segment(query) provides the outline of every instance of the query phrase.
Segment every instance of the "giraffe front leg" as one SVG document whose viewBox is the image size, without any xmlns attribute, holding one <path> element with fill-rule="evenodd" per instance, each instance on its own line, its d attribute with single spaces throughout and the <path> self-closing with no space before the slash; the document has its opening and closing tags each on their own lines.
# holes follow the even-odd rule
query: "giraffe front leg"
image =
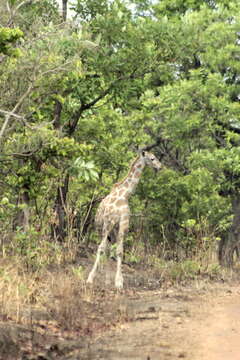
<svg viewBox="0 0 240 360">
<path fill-rule="evenodd" d="M 117 268 L 115 280 L 115 287 L 118 289 L 122 289 L 123 287 L 123 281 L 122 268 L 123 248 L 123 243 L 124 237 L 128 231 L 129 225 L 129 216 L 125 215 L 124 215 L 121 220 L 120 222 L 118 235 L 117 242 L 117 247 L 116 251 L 117 257 Z"/>
<path fill-rule="evenodd" d="M 87 283 L 92 284 L 95 277 L 98 266 L 100 261 L 101 255 L 105 253 L 106 248 L 107 244 L 107 234 L 103 239 L 98 248 L 95 262 L 93 267 L 90 273 L 89 274 L 87 281 Z"/>
</svg>

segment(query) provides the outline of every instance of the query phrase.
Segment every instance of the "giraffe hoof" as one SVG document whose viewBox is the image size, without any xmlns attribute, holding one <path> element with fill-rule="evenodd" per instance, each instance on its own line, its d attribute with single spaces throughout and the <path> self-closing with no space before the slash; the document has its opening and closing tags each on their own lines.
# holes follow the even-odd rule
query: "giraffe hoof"
<svg viewBox="0 0 240 360">
<path fill-rule="evenodd" d="M 119 285 L 119 287 L 115 286 L 116 290 L 118 293 L 122 293 L 123 291 L 123 286 L 120 287 Z"/>
<path fill-rule="evenodd" d="M 89 284 L 93 284 L 93 277 L 90 275 L 92 274 L 90 274 L 87 279 L 86 283 Z"/>
</svg>

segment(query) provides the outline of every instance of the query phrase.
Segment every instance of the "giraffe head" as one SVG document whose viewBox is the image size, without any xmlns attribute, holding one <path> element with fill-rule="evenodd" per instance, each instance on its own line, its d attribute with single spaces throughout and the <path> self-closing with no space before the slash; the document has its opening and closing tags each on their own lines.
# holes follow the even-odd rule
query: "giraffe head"
<svg viewBox="0 0 240 360">
<path fill-rule="evenodd" d="M 163 168 L 163 165 L 161 163 L 154 154 L 151 153 L 146 151 L 141 151 L 141 157 L 144 162 L 144 164 L 158 171 L 162 168 Z"/>
</svg>

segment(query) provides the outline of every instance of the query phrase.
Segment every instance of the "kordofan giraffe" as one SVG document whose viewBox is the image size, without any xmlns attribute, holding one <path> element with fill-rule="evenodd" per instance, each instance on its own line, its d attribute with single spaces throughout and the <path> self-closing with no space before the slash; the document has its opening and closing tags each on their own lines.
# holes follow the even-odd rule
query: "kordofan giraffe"
<svg viewBox="0 0 240 360">
<path fill-rule="evenodd" d="M 87 283 L 93 283 L 100 260 L 101 255 L 105 253 L 109 236 L 113 233 L 117 232 L 116 234 L 117 246 L 116 250 L 117 260 L 117 268 L 115 280 L 115 286 L 118 290 L 123 288 L 123 279 L 121 265 L 122 265 L 123 249 L 123 239 L 128 230 L 129 226 L 130 211 L 128 203 L 128 199 L 133 193 L 138 183 L 143 170 L 146 165 L 158 170 L 162 169 L 162 165 L 156 157 L 151 153 L 143 150 L 139 152 L 138 157 L 134 160 L 126 177 L 121 181 L 114 185 L 109 195 L 106 196 L 101 202 L 96 214 L 96 225 L 102 238 L 102 240 L 98 248 L 95 263 L 87 279 Z"/>
</svg>

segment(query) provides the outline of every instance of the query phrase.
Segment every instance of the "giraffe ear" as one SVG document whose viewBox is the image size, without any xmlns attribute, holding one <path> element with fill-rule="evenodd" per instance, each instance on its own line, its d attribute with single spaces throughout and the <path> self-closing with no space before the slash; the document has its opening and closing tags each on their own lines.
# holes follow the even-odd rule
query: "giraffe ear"
<svg viewBox="0 0 240 360">
<path fill-rule="evenodd" d="M 146 153 L 145 147 L 141 146 L 142 147 L 138 147 L 137 153 L 142 156 L 145 157 Z"/>
</svg>

